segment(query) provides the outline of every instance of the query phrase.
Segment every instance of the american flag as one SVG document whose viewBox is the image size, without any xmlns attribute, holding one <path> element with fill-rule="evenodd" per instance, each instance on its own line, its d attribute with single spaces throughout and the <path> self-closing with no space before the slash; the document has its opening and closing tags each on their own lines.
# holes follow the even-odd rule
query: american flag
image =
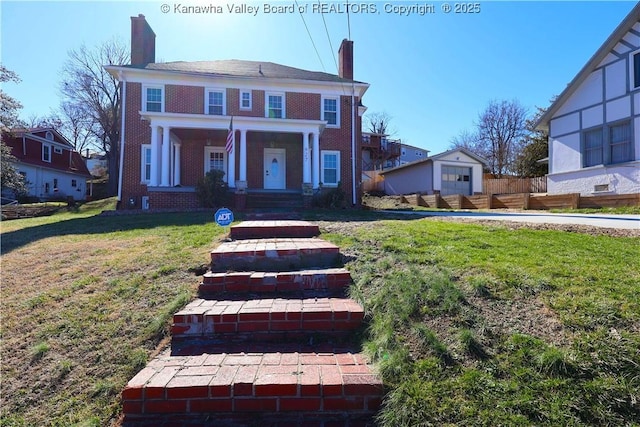
<svg viewBox="0 0 640 427">
<path fill-rule="evenodd" d="M 233 124 L 233 118 L 232 116 L 230 123 L 228 134 L 227 136 L 225 150 L 230 154 L 233 150 L 233 141 L 234 137 Z"/>
</svg>

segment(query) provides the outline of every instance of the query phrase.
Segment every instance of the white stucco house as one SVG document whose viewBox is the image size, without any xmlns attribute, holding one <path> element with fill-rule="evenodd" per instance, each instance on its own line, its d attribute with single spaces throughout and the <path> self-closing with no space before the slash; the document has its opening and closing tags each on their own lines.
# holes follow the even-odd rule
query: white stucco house
<svg viewBox="0 0 640 427">
<path fill-rule="evenodd" d="M 538 122 L 537 127 L 549 131 L 549 173 L 547 177 L 548 194 L 579 193 L 583 196 L 606 194 L 625 194 L 640 193 L 640 3 L 638 3 L 560 95 Z"/>
<path fill-rule="evenodd" d="M 386 194 L 391 195 L 411 194 L 415 193 L 449 195 L 457 194 L 470 195 L 482 193 L 482 185 L 483 167 L 487 164 L 486 160 L 462 148 L 448 151 L 418 160 L 384 171 L 380 173 L 384 178 L 384 189 Z"/>
</svg>

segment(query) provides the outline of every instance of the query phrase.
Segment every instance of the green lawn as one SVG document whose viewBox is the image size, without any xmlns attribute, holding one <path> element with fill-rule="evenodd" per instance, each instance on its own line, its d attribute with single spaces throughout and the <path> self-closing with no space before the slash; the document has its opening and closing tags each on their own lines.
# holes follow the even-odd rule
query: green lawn
<svg viewBox="0 0 640 427">
<path fill-rule="evenodd" d="M 640 425 L 640 247 L 638 239 L 474 225 L 425 219 L 383 220 L 375 213 L 342 211 L 338 213 L 310 212 L 309 218 L 322 219 L 323 237 L 339 244 L 354 278 L 351 294 L 365 305 L 369 324 L 362 346 L 377 362 L 389 391 L 379 422 L 388 425 Z M 120 392 L 127 382 L 167 340 L 171 314 L 195 297 L 199 278 L 196 274 L 209 262 L 208 254 L 226 231 L 214 224 L 212 213 L 145 215 L 103 217 L 95 215 L 109 205 L 87 204 L 77 211 L 46 217 L 2 222 L 1 363 L 0 426 L 55 425 L 116 425 L 120 416 Z"/>
</svg>

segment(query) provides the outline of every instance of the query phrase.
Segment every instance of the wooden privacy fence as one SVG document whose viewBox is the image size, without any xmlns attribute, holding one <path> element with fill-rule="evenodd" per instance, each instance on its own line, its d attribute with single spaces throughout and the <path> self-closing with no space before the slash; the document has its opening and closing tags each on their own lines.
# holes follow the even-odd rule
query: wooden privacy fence
<svg viewBox="0 0 640 427">
<path fill-rule="evenodd" d="M 483 179 L 483 194 L 504 194 L 527 193 L 545 193 L 547 190 L 547 184 L 546 177 L 536 177 L 532 178 L 513 178 L 491 179 Z"/>
<path fill-rule="evenodd" d="M 401 202 L 423 207 L 453 209 L 524 209 L 543 210 L 563 208 L 595 208 L 629 206 L 640 206 L 640 194 L 590 196 L 582 197 L 579 193 L 560 195 L 535 195 L 528 193 L 502 194 L 466 196 L 460 195 L 443 196 L 437 195 L 421 195 L 417 194 L 398 196 Z"/>
<path fill-rule="evenodd" d="M 364 192 L 384 192 L 384 179 L 382 175 L 381 176 L 379 171 L 365 171 L 364 174 L 370 178 L 363 181 L 362 184 L 362 188 Z"/>
</svg>

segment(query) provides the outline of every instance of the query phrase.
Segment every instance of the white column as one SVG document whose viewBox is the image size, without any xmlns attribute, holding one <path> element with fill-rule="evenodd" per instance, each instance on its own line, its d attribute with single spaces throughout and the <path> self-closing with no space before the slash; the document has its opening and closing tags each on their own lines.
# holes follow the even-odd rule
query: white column
<svg viewBox="0 0 640 427">
<path fill-rule="evenodd" d="M 320 177 L 320 154 L 319 141 L 319 137 L 316 133 L 312 133 L 313 144 L 312 157 L 312 171 L 313 179 L 312 183 L 315 190 L 319 187 Z"/>
<path fill-rule="evenodd" d="M 232 149 L 230 153 L 228 153 L 228 171 L 227 169 L 228 176 L 227 183 L 230 188 L 235 188 L 235 154 L 236 150 L 235 143 L 235 135 L 236 131 L 233 129 L 232 138 Z"/>
<path fill-rule="evenodd" d="M 160 153 L 160 144 L 158 130 L 158 126 L 151 126 L 151 152 L 150 179 L 149 186 L 158 186 L 159 179 Z"/>
<path fill-rule="evenodd" d="M 181 144 L 177 143 L 175 144 L 174 145 L 175 149 L 174 162 L 174 186 L 178 186 L 181 185 L 180 174 L 181 176 Z"/>
<path fill-rule="evenodd" d="M 163 127 L 162 150 L 161 183 L 161 187 L 166 187 L 170 186 L 170 149 L 171 145 L 170 136 L 170 128 L 167 126 Z"/>
<path fill-rule="evenodd" d="M 247 144 L 246 138 L 247 130 L 241 128 L 240 141 L 240 151 L 239 180 L 245 182 L 246 182 L 247 170 L 247 153 L 246 142 Z"/>
<path fill-rule="evenodd" d="M 303 134 L 303 142 L 302 140 L 303 148 L 303 183 L 311 183 L 311 159 L 309 147 L 309 133 L 305 131 Z"/>
</svg>

